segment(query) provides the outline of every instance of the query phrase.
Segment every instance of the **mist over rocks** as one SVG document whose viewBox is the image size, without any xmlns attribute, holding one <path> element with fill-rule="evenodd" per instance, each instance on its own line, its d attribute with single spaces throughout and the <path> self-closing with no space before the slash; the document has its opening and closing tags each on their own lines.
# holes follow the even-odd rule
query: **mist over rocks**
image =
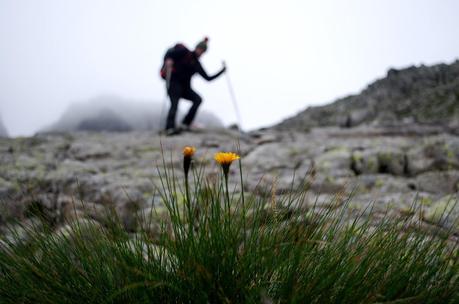
<svg viewBox="0 0 459 304">
<path fill-rule="evenodd" d="M 126 99 L 114 96 L 101 96 L 85 102 L 74 103 L 67 109 L 58 121 L 41 130 L 41 132 L 62 132 L 85 131 L 105 131 L 112 132 L 145 131 L 158 130 L 164 128 L 166 116 L 170 105 L 169 101 L 163 104 L 146 101 Z M 195 119 L 195 123 L 207 128 L 220 128 L 224 125 L 219 118 L 210 112 L 200 109 Z M 179 110 L 177 117 L 177 123 L 186 114 Z M 185 101 L 180 105 L 192 105 Z"/>
<path fill-rule="evenodd" d="M 8 133 L 6 128 L 3 123 L 1 116 L 0 117 L 0 137 L 8 137 Z"/>
<path fill-rule="evenodd" d="M 390 69 L 385 78 L 376 81 L 371 84 L 359 94 L 346 97 L 327 105 L 309 108 L 293 117 L 286 119 L 274 128 L 285 130 L 307 130 L 312 127 L 325 126 L 356 127 L 360 125 L 393 126 L 418 124 L 419 125 L 436 125 L 459 134 L 459 59 L 451 64 L 441 64 L 430 66 L 414 66 L 402 69 Z"/>
</svg>

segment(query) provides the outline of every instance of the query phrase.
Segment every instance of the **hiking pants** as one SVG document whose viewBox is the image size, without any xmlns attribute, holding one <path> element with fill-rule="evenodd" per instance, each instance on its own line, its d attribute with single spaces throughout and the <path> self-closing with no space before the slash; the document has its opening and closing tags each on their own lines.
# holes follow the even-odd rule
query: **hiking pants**
<svg viewBox="0 0 459 304">
<path fill-rule="evenodd" d="M 196 115 L 197 111 L 199 107 L 202 102 L 202 98 L 194 91 L 193 91 L 189 85 L 185 85 L 178 83 L 174 82 L 170 82 L 168 94 L 170 98 L 171 104 L 167 117 L 166 125 L 166 129 L 170 129 L 175 128 L 175 123 L 176 115 L 178 107 L 179 99 L 182 98 L 190 101 L 193 103 L 187 114 L 184 118 L 182 122 L 185 125 L 189 126 L 192 122 Z"/>
</svg>

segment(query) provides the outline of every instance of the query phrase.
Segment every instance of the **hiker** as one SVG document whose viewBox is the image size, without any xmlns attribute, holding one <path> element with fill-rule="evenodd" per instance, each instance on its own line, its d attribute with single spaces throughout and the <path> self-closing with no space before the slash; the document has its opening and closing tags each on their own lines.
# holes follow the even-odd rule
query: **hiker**
<svg viewBox="0 0 459 304">
<path fill-rule="evenodd" d="M 208 81 L 215 79 L 225 72 L 226 68 L 224 64 L 221 70 L 213 76 L 209 76 L 203 68 L 198 59 L 207 51 L 208 38 L 207 37 L 198 43 L 193 51 L 188 50 L 183 44 L 177 44 L 166 52 L 164 59 L 164 63 L 161 69 L 161 77 L 166 80 L 167 92 L 170 98 L 171 104 L 167 117 L 166 124 L 166 135 L 172 135 L 179 134 L 182 130 L 186 131 L 190 131 L 192 122 L 203 99 L 191 88 L 191 78 L 195 73 L 199 73 L 202 77 Z M 187 99 L 193 103 L 189 111 L 183 120 L 179 128 L 175 127 L 175 119 L 178 107 L 179 98 Z"/>
</svg>

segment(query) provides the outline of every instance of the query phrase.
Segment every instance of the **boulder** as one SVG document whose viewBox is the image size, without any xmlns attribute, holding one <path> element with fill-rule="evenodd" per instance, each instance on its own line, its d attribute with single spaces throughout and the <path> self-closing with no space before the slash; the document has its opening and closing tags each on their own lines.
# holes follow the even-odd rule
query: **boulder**
<svg viewBox="0 0 459 304">
<path fill-rule="evenodd" d="M 376 191 L 382 193 L 405 193 L 409 191 L 416 191 L 416 187 L 412 185 L 415 183 L 412 179 L 408 179 L 400 176 L 396 176 L 385 174 L 364 174 L 366 175 L 361 175 L 355 183 L 355 186 L 358 186 L 358 192 L 364 192 L 362 193 L 372 192 Z"/>
<path fill-rule="evenodd" d="M 351 150 L 346 147 L 338 147 L 326 151 L 314 159 L 315 167 L 317 173 L 327 176 L 339 177 L 344 176 L 353 176 L 355 173 L 351 170 L 352 164 L 352 157 Z"/>
<path fill-rule="evenodd" d="M 60 227 L 54 232 L 57 237 L 61 237 L 67 239 L 73 239 L 77 236 L 81 236 L 87 239 L 95 238 L 94 231 L 101 231 L 105 228 L 97 221 L 84 218 L 78 218 L 73 221 Z"/>
<path fill-rule="evenodd" d="M 448 170 L 459 169 L 459 140 L 457 137 L 443 136 L 432 140 L 428 140 L 424 145 L 410 149 L 407 153 L 407 172 L 411 175 L 416 175 L 425 172 L 435 170 L 447 171 Z"/>
<path fill-rule="evenodd" d="M 400 176 L 405 174 L 406 170 L 406 159 L 405 155 L 402 151 L 392 148 L 385 148 L 377 152 L 378 165 L 379 169 L 378 170 L 379 173 L 387 173 L 393 175 Z"/>
<path fill-rule="evenodd" d="M 34 234 L 40 232 L 44 227 L 42 220 L 38 218 L 29 218 L 25 220 L 17 223 L 10 224 L 2 229 L 0 229 L 0 239 L 10 244 L 14 244 L 20 242 L 25 242 L 29 241 Z"/>
<path fill-rule="evenodd" d="M 352 153 L 350 165 L 355 174 L 371 174 L 382 173 L 400 176 L 404 175 L 406 171 L 406 157 L 404 153 L 396 148 L 378 148 L 368 149 L 361 151 L 355 151 Z"/>
<path fill-rule="evenodd" d="M 420 191 L 440 194 L 444 195 L 454 193 L 459 190 L 459 170 L 452 170 L 450 171 L 433 171 L 424 173 L 417 176 L 415 180 L 416 185 L 416 189 Z"/>
<path fill-rule="evenodd" d="M 454 233 L 459 234 L 459 193 L 458 193 L 445 196 L 434 203 L 425 210 L 424 215 L 424 219 L 431 223 L 436 224 L 443 227 L 447 229 L 451 229 Z"/>
<path fill-rule="evenodd" d="M 244 160 L 246 166 L 250 167 L 259 172 L 268 172 L 275 169 L 295 169 L 299 164 L 301 157 L 298 155 L 302 152 L 296 150 L 294 146 L 287 145 L 277 142 L 275 143 L 270 143 L 259 146 L 254 149 Z"/>
<path fill-rule="evenodd" d="M 370 150 L 364 150 L 362 151 L 353 151 L 351 158 L 351 167 L 353 171 L 354 171 L 356 175 L 365 174 L 375 174 L 379 172 L 378 154 L 374 151 Z"/>
</svg>

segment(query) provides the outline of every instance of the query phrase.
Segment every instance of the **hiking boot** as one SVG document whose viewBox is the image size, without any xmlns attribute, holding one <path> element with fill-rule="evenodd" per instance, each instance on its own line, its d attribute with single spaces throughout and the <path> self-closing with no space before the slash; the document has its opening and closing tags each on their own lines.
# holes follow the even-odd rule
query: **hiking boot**
<svg viewBox="0 0 459 304">
<path fill-rule="evenodd" d="M 195 126 L 185 125 L 187 124 L 181 124 L 179 127 L 180 130 L 186 132 L 190 132 L 194 133 L 204 130 Z"/>
<path fill-rule="evenodd" d="M 178 135 L 181 133 L 181 130 L 176 128 L 168 128 L 170 129 L 166 129 L 164 133 L 166 137 L 167 136 L 171 136 Z"/>
</svg>

